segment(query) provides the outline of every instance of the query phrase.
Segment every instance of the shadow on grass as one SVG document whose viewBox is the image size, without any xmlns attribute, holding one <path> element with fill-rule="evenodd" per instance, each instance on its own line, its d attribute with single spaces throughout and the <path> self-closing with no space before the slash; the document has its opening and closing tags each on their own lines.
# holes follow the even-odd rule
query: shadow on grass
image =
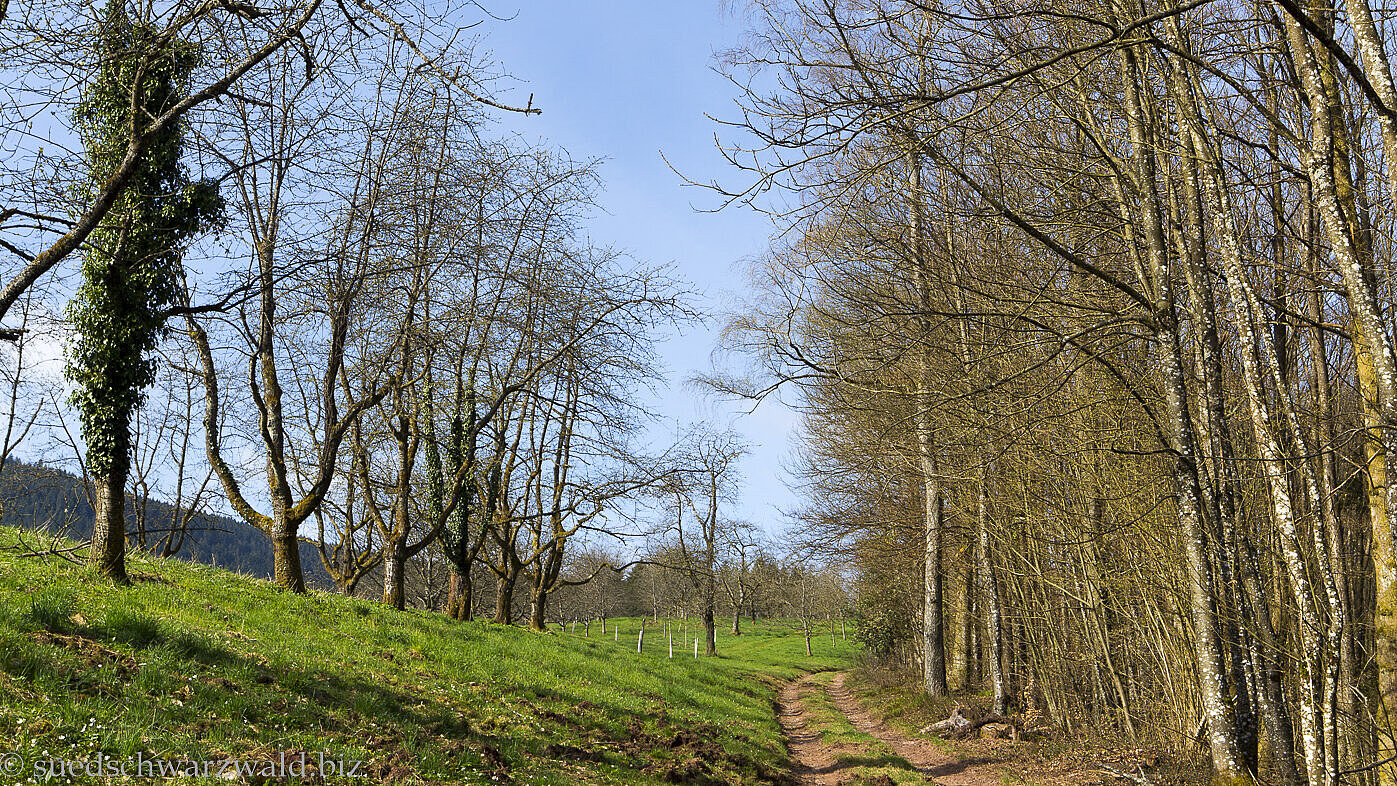
<svg viewBox="0 0 1397 786">
<path fill-rule="evenodd" d="M 224 648 L 207 637 L 187 631 L 172 630 L 151 617 L 122 610 L 108 614 L 101 623 L 72 634 L 39 639 L 41 644 L 85 656 L 75 663 L 42 646 L 33 646 L 35 633 L 19 633 L 22 657 L 2 659 L 4 670 L 35 683 L 46 681 L 89 700 L 116 700 L 133 709 L 144 703 L 164 713 L 162 723 L 174 732 L 200 725 L 199 708 L 193 705 L 178 710 L 160 705 L 171 685 L 162 682 L 152 689 L 142 689 L 133 667 L 109 673 L 102 668 L 109 662 L 134 663 L 133 659 L 101 644 L 101 638 L 113 639 L 138 651 L 164 651 L 174 657 L 158 667 L 170 676 L 200 670 L 195 665 L 218 667 L 204 683 L 225 692 L 235 707 L 214 700 L 209 704 L 244 721 L 277 719 L 310 730 L 341 732 L 329 736 L 356 739 L 366 754 L 370 777 L 402 776 L 420 764 L 416 750 L 428 739 L 460 740 L 466 746 L 443 746 L 442 758 L 429 769 L 455 773 L 477 771 L 488 775 L 508 771 L 507 753 L 514 744 L 472 728 L 452 707 L 428 700 L 410 689 L 282 662 L 271 662 Z M 288 713 L 292 696 L 305 699 L 307 712 L 297 717 Z M 365 732 L 372 727 L 391 731 Z M 253 739 L 253 745 L 270 741 Z"/>
<path fill-rule="evenodd" d="M 836 758 L 835 763 L 819 771 L 829 772 L 853 768 L 893 768 L 913 772 L 918 772 L 917 768 L 907 760 L 894 754 L 883 754 L 881 755 L 842 755 Z"/>
<path fill-rule="evenodd" d="M 208 666 L 229 666 L 237 660 L 234 653 L 205 636 L 181 630 L 172 631 L 156 619 L 124 609 L 114 609 L 108 612 L 100 624 L 90 629 L 90 633 L 100 634 L 140 650 L 163 647 L 177 656 L 193 660 Z"/>
</svg>

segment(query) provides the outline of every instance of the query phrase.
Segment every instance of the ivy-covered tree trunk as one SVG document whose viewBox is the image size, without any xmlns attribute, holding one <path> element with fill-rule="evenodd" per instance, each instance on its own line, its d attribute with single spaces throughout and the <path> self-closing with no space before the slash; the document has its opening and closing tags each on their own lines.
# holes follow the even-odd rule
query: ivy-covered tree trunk
<svg viewBox="0 0 1397 786">
<path fill-rule="evenodd" d="M 473 582 L 471 571 L 485 542 L 485 533 L 479 529 L 478 521 L 482 515 L 477 500 L 476 455 L 477 419 L 473 371 L 464 382 L 458 380 L 454 410 L 449 428 L 446 455 L 448 466 L 444 468 L 438 441 L 433 436 L 427 439 L 429 515 L 434 522 L 446 514 L 448 492 L 454 499 L 455 507 L 443 523 L 440 535 L 450 571 L 446 613 L 454 619 L 465 621 L 473 617 Z M 423 431 L 432 436 L 436 429 L 431 399 L 427 399 Z M 488 505 L 483 517 L 487 520 L 492 513 Z"/>
<path fill-rule="evenodd" d="M 89 237 L 82 264 L 82 282 L 67 312 L 75 334 L 65 372 L 74 385 L 72 401 L 78 411 L 94 486 L 95 528 L 88 562 L 98 571 L 118 581 L 125 582 L 125 487 L 129 469 L 130 421 L 155 373 L 150 355 L 164 330 L 165 311 L 179 298 L 182 247 L 203 227 L 223 212 L 215 184 L 190 182 L 181 165 L 184 127 L 174 123 L 153 134 L 145 157 L 102 223 Z M 124 163 L 130 136 L 185 97 L 188 77 L 200 57 L 195 45 L 172 39 L 153 26 L 132 18 L 124 0 L 109 0 L 92 56 L 97 68 L 74 114 L 91 169 L 82 194 L 86 198 Z"/>
<path fill-rule="evenodd" d="M 447 610 L 448 615 L 454 619 L 464 621 L 472 619 L 473 615 L 473 592 L 474 588 L 469 573 L 459 573 L 453 569 L 449 579 Z"/>
</svg>

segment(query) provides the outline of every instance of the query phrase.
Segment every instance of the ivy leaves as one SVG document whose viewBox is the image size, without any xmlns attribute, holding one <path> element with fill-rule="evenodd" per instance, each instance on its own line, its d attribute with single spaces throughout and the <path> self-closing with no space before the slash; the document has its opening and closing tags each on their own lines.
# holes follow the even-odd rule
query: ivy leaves
<svg viewBox="0 0 1397 786">
<path fill-rule="evenodd" d="M 215 182 L 191 180 L 182 164 L 185 126 L 174 123 L 150 138 L 139 170 L 124 189 L 103 224 L 90 235 L 82 260 L 82 283 L 66 313 L 75 333 L 65 372 L 76 388 L 71 403 L 78 409 L 93 473 L 104 473 L 125 456 L 130 413 L 142 403 L 144 391 L 153 381 L 156 366 L 151 354 L 164 330 L 164 312 L 181 298 L 183 249 L 197 234 L 221 223 L 224 205 Z M 131 20 L 123 0 L 109 0 L 101 35 L 94 47 L 95 71 L 73 116 L 92 167 L 81 196 L 87 197 L 121 164 L 130 137 L 182 98 L 201 55 L 194 45 L 165 37 L 156 27 Z"/>
</svg>

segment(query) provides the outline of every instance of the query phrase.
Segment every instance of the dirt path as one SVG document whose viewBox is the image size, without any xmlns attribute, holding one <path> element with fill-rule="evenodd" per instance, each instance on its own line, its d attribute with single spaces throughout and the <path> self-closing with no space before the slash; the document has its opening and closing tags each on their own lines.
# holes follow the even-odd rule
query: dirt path
<svg viewBox="0 0 1397 786">
<path fill-rule="evenodd" d="M 927 782 L 948 786 L 999 786 L 1002 782 L 989 759 L 962 759 L 931 742 L 907 737 L 875 720 L 845 686 L 846 673 L 835 675 L 828 689 L 829 698 L 859 732 L 882 741 L 926 778 Z M 839 761 L 841 755 L 862 753 L 857 747 L 828 745 L 822 741 L 818 723 L 801 701 L 802 693 L 823 690 L 814 680 L 814 674 L 788 683 L 782 689 L 777 707 L 779 721 L 787 739 L 791 755 L 796 764 L 795 775 L 797 783 L 815 786 L 838 786 L 851 780 L 850 766 Z"/>
<path fill-rule="evenodd" d="M 839 673 L 832 682 L 828 693 L 836 705 L 859 731 L 881 740 L 922 773 L 941 786 L 999 786 L 1002 782 L 994 767 L 995 760 L 980 758 L 962 758 L 941 748 L 931 741 L 908 737 L 878 722 L 845 686 L 847 674 Z"/>
<path fill-rule="evenodd" d="M 777 717 L 787 741 L 791 756 L 796 765 L 794 773 L 798 783 L 824 786 L 838 784 L 841 780 L 836 758 L 840 750 L 822 742 L 820 729 L 816 726 L 810 713 L 800 700 L 801 692 L 808 690 L 819 690 L 819 686 L 813 683 L 814 674 L 789 682 L 782 688 L 777 705 Z"/>
</svg>

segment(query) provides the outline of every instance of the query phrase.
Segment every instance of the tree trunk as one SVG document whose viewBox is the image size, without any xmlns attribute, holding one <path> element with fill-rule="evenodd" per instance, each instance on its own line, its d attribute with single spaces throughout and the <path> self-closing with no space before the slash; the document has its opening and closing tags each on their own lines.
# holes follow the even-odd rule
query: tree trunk
<svg viewBox="0 0 1397 786">
<path fill-rule="evenodd" d="M 405 571 L 406 553 L 402 543 L 387 539 L 384 544 L 383 564 L 384 568 L 384 586 L 382 602 L 398 610 L 405 610 L 405 582 L 404 575 Z"/>
<path fill-rule="evenodd" d="M 1397 363 L 1368 274 L 1370 266 L 1355 240 L 1354 227 L 1346 218 L 1335 178 L 1348 174 L 1330 162 L 1335 158 L 1336 136 L 1342 131 L 1332 126 L 1333 107 L 1341 105 L 1339 96 L 1325 86 L 1304 29 L 1288 14 L 1284 14 L 1286 33 L 1309 104 L 1311 120 L 1309 146 L 1302 146 L 1302 159 L 1312 185 L 1313 202 L 1320 216 L 1341 275 L 1350 310 L 1360 381 L 1370 378 L 1383 427 L 1378 435 L 1381 451 L 1366 447 L 1370 462 L 1380 453 L 1385 462 L 1383 475 L 1390 475 L 1397 458 L 1391 428 L 1397 421 Z M 1389 708 L 1397 704 L 1397 561 L 1391 517 L 1397 484 L 1386 483 L 1386 529 L 1374 516 L 1373 553 L 1376 584 L 1375 657 L 1378 667 L 1378 701 Z M 1384 783 L 1397 781 L 1393 764 L 1387 763 L 1378 775 Z M 1392 737 L 1384 731 L 1384 747 L 1392 747 Z M 1370 465 L 1369 484 L 1378 483 Z M 1369 405 L 1372 398 L 1365 389 L 1364 402 Z M 1370 513 L 1382 513 L 1370 505 Z"/>
<path fill-rule="evenodd" d="M 498 624 L 512 624 L 513 620 L 513 593 L 516 576 L 510 576 L 497 578 L 496 604 L 494 622 Z"/>
<path fill-rule="evenodd" d="M 125 564 L 126 544 L 125 519 L 125 488 L 129 470 L 129 412 L 116 415 L 114 419 L 120 421 L 111 428 L 117 444 L 112 446 L 112 455 L 91 463 L 95 465 L 105 465 L 109 468 L 94 479 L 94 503 L 95 521 L 88 563 L 101 574 L 120 584 L 130 583 Z"/>
<path fill-rule="evenodd" d="M 1173 458 L 1172 472 L 1177 495 L 1177 508 L 1185 555 L 1185 573 L 1195 634 L 1194 648 L 1201 701 L 1208 723 L 1208 740 L 1215 770 L 1221 779 L 1243 781 L 1248 777 L 1236 739 L 1232 704 L 1228 700 L 1228 681 L 1218 629 L 1217 595 L 1200 501 L 1197 452 L 1184 375 L 1177 306 L 1163 229 L 1157 182 L 1152 123 L 1141 95 L 1139 65 L 1133 48 L 1120 49 L 1126 112 L 1130 135 L 1133 160 L 1141 190 L 1141 218 L 1148 251 L 1148 268 L 1155 290 L 1153 294 L 1154 346 L 1159 355 L 1166 416 L 1163 424 Z"/>
<path fill-rule="evenodd" d="M 930 337 L 929 316 L 932 310 L 932 283 L 925 251 L 921 159 L 915 155 L 908 155 L 909 177 L 909 212 L 915 280 L 918 300 L 920 336 L 919 378 L 915 386 L 914 416 L 919 467 L 922 474 L 925 539 L 923 627 L 923 671 L 925 692 L 932 696 L 945 696 L 948 692 L 945 658 L 941 563 L 943 499 L 936 462 L 932 420 L 933 358 Z"/>
<path fill-rule="evenodd" d="M 1307 770 L 1313 777 L 1320 773 L 1334 774 L 1334 762 L 1328 760 L 1322 738 L 1322 708 L 1324 704 L 1320 674 L 1323 643 L 1318 634 L 1322 626 L 1315 612 L 1317 602 L 1306 567 L 1298 522 L 1295 516 L 1284 452 L 1271 434 L 1272 418 L 1264 394 L 1262 375 L 1263 357 L 1258 357 L 1257 346 L 1261 346 L 1262 354 L 1275 351 L 1268 335 L 1252 328 L 1262 317 L 1255 312 L 1254 297 L 1247 287 L 1235 227 L 1229 226 L 1224 188 L 1215 167 L 1211 174 L 1211 190 L 1219 203 L 1214 205 L 1216 230 L 1224 249 L 1222 256 L 1239 340 L 1243 382 L 1260 466 L 1270 489 L 1273 522 L 1280 532 L 1282 550 L 1296 602 L 1302 646 L 1301 724 Z M 1310 489 L 1311 509 L 1322 504 L 1315 489 Z M 1282 398 L 1287 392 L 1278 388 L 1275 395 Z"/>
<path fill-rule="evenodd" d="M 304 594 L 306 591 L 300 558 L 299 540 L 295 526 L 288 522 L 283 511 L 277 510 L 270 533 L 273 549 L 275 583 L 279 586 L 298 594 Z"/>
<path fill-rule="evenodd" d="M 943 510 L 939 479 L 933 474 L 926 480 L 926 519 L 924 572 L 923 643 L 924 650 L 923 671 L 925 692 L 931 696 L 944 696 L 948 694 L 945 657 L 941 563 L 942 520 Z M 931 473 L 936 472 L 933 459 Z"/>
<path fill-rule="evenodd" d="M 1201 431 L 1215 462 L 1216 489 L 1209 502 L 1211 515 L 1216 519 L 1215 536 L 1220 548 L 1219 564 L 1225 586 L 1236 585 L 1229 593 L 1234 615 L 1248 624 L 1241 630 L 1231 620 L 1227 625 L 1231 649 L 1233 690 L 1237 700 L 1236 734 L 1244 768 L 1256 770 L 1259 737 L 1256 733 L 1253 705 L 1258 707 L 1271 741 L 1271 760 L 1278 783 L 1299 783 L 1293 744 L 1294 734 L 1283 683 L 1283 672 L 1272 621 L 1271 604 L 1262 589 L 1255 546 L 1237 506 L 1241 474 L 1236 461 L 1231 427 L 1226 406 L 1224 374 L 1221 360 L 1224 355 L 1217 328 L 1216 298 L 1205 260 L 1204 208 L 1195 166 L 1190 166 L 1184 182 L 1183 209 L 1184 248 L 1180 253 L 1188 262 L 1186 270 L 1196 325 L 1204 403 Z M 1191 135 L 1181 136 L 1186 161 L 1197 160 Z M 1247 678 L 1246 665 L 1250 664 L 1254 677 Z M 1185 94 L 1185 88 L 1176 86 L 1176 94 Z M 1249 701 L 1254 691 L 1256 702 Z"/>
<path fill-rule="evenodd" d="M 1170 325 L 1156 332 L 1156 343 L 1163 352 L 1166 402 L 1174 454 L 1173 474 L 1179 496 L 1178 512 L 1184 543 L 1186 573 L 1196 640 L 1194 644 L 1201 700 L 1208 719 L 1208 735 L 1214 766 L 1224 778 L 1245 779 L 1245 770 L 1235 735 L 1235 722 L 1230 702 L 1222 648 L 1218 633 L 1217 597 L 1209 555 L 1209 546 L 1202 517 L 1191 419 L 1187 410 L 1180 351 L 1172 316 L 1160 315 L 1157 319 Z M 1174 309 L 1171 296 L 1168 308 Z"/>
<path fill-rule="evenodd" d="M 989 651 L 987 661 L 993 696 L 993 712 L 1003 715 L 1008 713 L 1008 687 L 1005 676 L 1001 602 L 991 554 L 991 542 L 989 534 L 988 496 L 986 471 L 982 470 L 979 486 L 979 498 L 975 549 L 978 565 L 977 575 L 980 594 L 985 607 L 986 638 Z"/>
<path fill-rule="evenodd" d="M 1377 606 L 1374 625 L 1378 699 L 1388 714 L 1397 703 L 1397 533 L 1389 516 L 1397 490 L 1387 487 L 1388 476 L 1397 460 L 1390 452 L 1397 404 L 1391 397 L 1397 386 L 1391 361 L 1379 363 L 1375 355 L 1393 350 L 1387 335 L 1368 335 L 1372 321 L 1359 315 L 1352 323 L 1355 358 L 1363 397 L 1367 487 L 1372 524 L 1372 549 L 1377 586 Z M 1349 15 L 1354 39 L 1361 56 L 1361 65 L 1372 86 L 1389 111 L 1374 113 L 1381 132 L 1385 161 L 1390 162 L 1397 158 L 1397 121 L 1389 112 L 1397 101 L 1397 89 L 1384 43 L 1367 0 L 1350 0 L 1343 5 Z M 1360 294 L 1366 302 L 1371 289 L 1357 286 L 1358 281 L 1345 266 L 1345 281 L 1351 304 Z M 1378 772 L 1382 784 L 1397 783 L 1397 765 L 1387 761 Z M 1397 166 L 1386 166 L 1390 194 L 1397 199 Z M 1365 248 L 1362 260 L 1372 266 L 1371 248 Z M 1384 731 L 1386 749 L 1393 747 L 1392 736 Z M 1331 106 L 1341 106 L 1334 96 L 1329 96 Z"/>
<path fill-rule="evenodd" d="M 703 611 L 703 619 L 705 635 L 705 655 L 710 656 L 716 656 L 717 652 L 716 643 L 716 615 L 713 601 L 711 599 L 705 603 Z"/>
<path fill-rule="evenodd" d="M 449 578 L 448 599 L 446 610 L 449 616 L 460 621 L 466 621 L 473 618 L 473 582 L 468 574 L 458 573 L 453 569 Z"/>
<path fill-rule="evenodd" d="M 1198 428 L 1200 444 L 1208 446 L 1210 453 L 1198 462 L 1200 504 L 1218 570 L 1219 601 L 1224 607 L 1219 628 L 1229 656 L 1227 660 L 1236 739 L 1243 769 L 1254 774 L 1257 770 L 1259 738 L 1247 669 L 1251 654 L 1241 623 L 1251 618 L 1247 603 L 1234 576 L 1234 563 L 1239 552 L 1236 519 L 1237 476 L 1225 395 L 1212 274 L 1205 263 L 1206 244 L 1204 187 L 1196 160 L 1205 141 L 1195 133 L 1194 124 L 1203 122 L 1193 116 L 1193 104 L 1181 98 L 1176 109 L 1180 114 L 1180 144 L 1188 163 L 1183 170 L 1180 256 L 1185 260 L 1184 273 L 1195 323 L 1198 375 L 1200 379 Z M 1273 752 L 1278 773 L 1284 773 L 1293 756 L 1288 743 L 1278 744 Z M 1175 96 L 1185 96 L 1188 89 L 1183 83 L 1184 70 L 1177 70 L 1172 83 Z M 1222 219 L 1214 206 L 1215 224 Z M 1213 232 L 1226 231 L 1224 226 L 1215 226 Z M 1183 38 L 1179 30 L 1171 29 L 1177 38 Z"/>
<path fill-rule="evenodd" d="M 979 680 L 976 668 L 976 658 L 973 646 L 973 632 L 976 626 L 975 622 L 978 611 L 975 600 L 975 583 L 976 561 L 968 558 L 964 563 L 961 573 L 962 581 L 961 591 L 962 605 L 960 638 L 957 643 L 959 652 L 958 660 L 961 668 L 961 686 L 963 691 L 971 691 Z"/>
<path fill-rule="evenodd" d="M 533 631 L 546 631 L 546 609 L 548 593 L 542 591 L 541 587 L 536 583 L 531 589 L 529 626 Z"/>
</svg>

